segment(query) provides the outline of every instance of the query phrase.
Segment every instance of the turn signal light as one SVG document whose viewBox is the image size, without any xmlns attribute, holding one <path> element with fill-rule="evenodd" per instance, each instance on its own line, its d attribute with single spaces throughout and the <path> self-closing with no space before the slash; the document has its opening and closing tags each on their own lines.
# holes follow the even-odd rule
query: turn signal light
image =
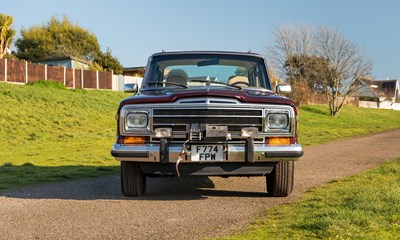
<svg viewBox="0 0 400 240">
<path fill-rule="evenodd" d="M 269 138 L 269 144 L 274 145 L 286 145 L 290 144 L 290 138 L 286 137 L 273 137 Z"/>
<path fill-rule="evenodd" d="M 125 144 L 144 144 L 145 142 L 145 137 L 137 136 L 130 136 L 128 137 L 124 137 L 123 142 Z"/>
</svg>

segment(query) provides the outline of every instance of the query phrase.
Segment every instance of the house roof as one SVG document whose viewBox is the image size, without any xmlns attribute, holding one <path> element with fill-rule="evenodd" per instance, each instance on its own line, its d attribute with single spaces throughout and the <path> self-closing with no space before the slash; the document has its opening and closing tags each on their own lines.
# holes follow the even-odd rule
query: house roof
<svg viewBox="0 0 400 240">
<path fill-rule="evenodd" d="M 389 97 L 393 97 L 397 98 L 400 96 L 400 92 L 399 83 L 397 79 L 387 80 L 363 79 L 365 80 L 362 80 L 362 85 L 363 85 L 357 92 L 359 96 L 380 97 L 384 96 Z"/>
<path fill-rule="evenodd" d="M 141 66 L 139 67 L 131 67 L 123 68 L 123 75 L 132 76 L 141 76 L 143 77 L 146 67 L 145 66 Z"/>
<path fill-rule="evenodd" d="M 136 71 L 143 70 L 147 67 L 143 66 L 139 66 L 141 67 L 129 67 L 123 68 L 123 71 Z"/>
<path fill-rule="evenodd" d="M 32 59 L 28 61 L 35 63 L 36 62 L 42 62 L 57 61 L 68 60 L 72 60 L 83 63 L 88 65 L 92 64 L 88 61 L 87 60 L 72 56 L 62 56 L 60 57 L 43 58 L 41 59 Z"/>
</svg>

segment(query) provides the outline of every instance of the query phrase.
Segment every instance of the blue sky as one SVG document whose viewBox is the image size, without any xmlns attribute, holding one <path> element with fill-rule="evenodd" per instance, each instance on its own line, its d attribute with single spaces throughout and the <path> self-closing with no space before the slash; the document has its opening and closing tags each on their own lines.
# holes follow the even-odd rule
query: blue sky
<svg viewBox="0 0 400 240">
<path fill-rule="evenodd" d="M 380 79 L 385 79 L 387 74 L 391 79 L 400 79 L 400 1 L 392 0 L 287 0 L 283 1 L 253 0 L 240 1 L 236 0 L 201 0 L 196 1 L 184 0 L 171 0 L 165 1 L 157 0 L 113 1 L 75 0 L 65 1 L 43 0 L 32 1 L 28 0 L 16 0 L 8 1 L 2 0 L 0 12 L 13 16 L 14 20 L 13 26 L 18 32 L 23 28 L 28 28 L 33 25 L 43 25 L 53 16 L 67 15 L 69 20 L 95 34 L 103 50 L 110 46 L 113 53 L 125 67 L 142 66 L 146 64 L 148 56 L 163 49 L 168 50 L 214 50 L 251 51 L 266 54 L 266 46 L 270 44 L 273 37 L 272 32 L 278 25 L 293 24 L 327 25 L 337 28 L 348 38 L 364 50 L 374 63 L 373 76 Z"/>
</svg>

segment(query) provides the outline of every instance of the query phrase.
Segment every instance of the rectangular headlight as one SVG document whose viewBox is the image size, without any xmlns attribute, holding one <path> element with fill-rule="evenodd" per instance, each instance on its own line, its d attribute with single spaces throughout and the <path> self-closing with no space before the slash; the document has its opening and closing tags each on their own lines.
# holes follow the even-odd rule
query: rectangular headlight
<svg viewBox="0 0 400 240">
<path fill-rule="evenodd" d="M 289 125 L 289 118 L 288 114 L 284 113 L 270 113 L 267 117 L 267 128 L 272 129 L 287 129 Z"/>
<path fill-rule="evenodd" d="M 267 135 L 272 136 L 294 136 L 296 132 L 296 128 L 295 109 L 285 106 L 273 106 L 268 109 L 265 109 L 264 122 L 264 131 Z"/>
<path fill-rule="evenodd" d="M 129 112 L 126 117 L 126 124 L 127 128 L 147 128 L 148 124 L 148 114 L 144 112 Z"/>
<path fill-rule="evenodd" d="M 135 108 L 129 105 L 128 105 L 121 108 L 119 115 L 119 127 L 121 135 L 135 133 L 135 136 L 140 136 L 140 134 L 149 133 L 151 128 L 152 120 L 151 116 L 152 116 L 150 108 Z"/>
</svg>

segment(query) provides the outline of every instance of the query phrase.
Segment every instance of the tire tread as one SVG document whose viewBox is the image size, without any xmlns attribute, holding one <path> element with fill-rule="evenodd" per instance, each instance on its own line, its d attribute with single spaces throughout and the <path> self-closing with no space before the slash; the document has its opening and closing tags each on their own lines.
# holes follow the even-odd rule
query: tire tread
<svg viewBox="0 0 400 240">
<path fill-rule="evenodd" d="M 139 163 L 123 161 L 121 161 L 121 184 L 122 192 L 125 196 L 130 197 L 137 197 L 141 196 L 145 194 L 146 186 L 146 177 L 143 173 L 140 167 Z"/>
<path fill-rule="evenodd" d="M 274 168 L 272 172 L 266 176 L 267 186 L 267 191 L 270 196 L 277 197 L 285 197 L 289 195 L 292 191 L 294 182 L 294 161 L 283 161 L 277 163 Z"/>
</svg>

